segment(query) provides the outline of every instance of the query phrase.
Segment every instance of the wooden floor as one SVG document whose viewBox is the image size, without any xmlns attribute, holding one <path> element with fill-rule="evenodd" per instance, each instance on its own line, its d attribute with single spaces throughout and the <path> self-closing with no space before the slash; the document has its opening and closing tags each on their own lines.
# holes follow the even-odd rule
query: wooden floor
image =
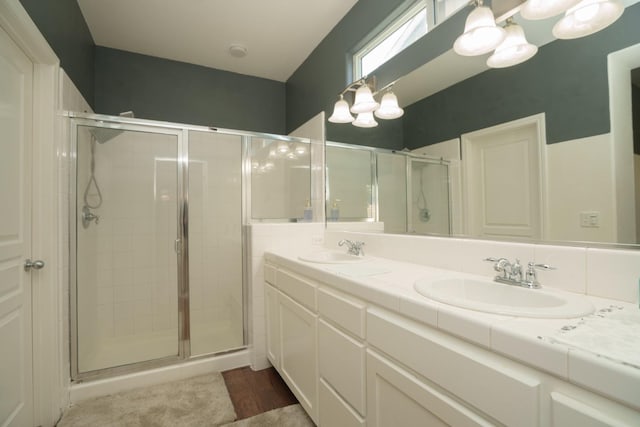
<svg viewBox="0 0 640 427">
<path fill-rule="evenodd" d="M 270 368 L 259 371 L 253 371 L 248 367 L 244 367 L 222 372 L 229 394 L 237 415 L 237 419 L 244 419 L 274 409 L 294 404 L 298 402 L 274 368 Z"/>
</svg>

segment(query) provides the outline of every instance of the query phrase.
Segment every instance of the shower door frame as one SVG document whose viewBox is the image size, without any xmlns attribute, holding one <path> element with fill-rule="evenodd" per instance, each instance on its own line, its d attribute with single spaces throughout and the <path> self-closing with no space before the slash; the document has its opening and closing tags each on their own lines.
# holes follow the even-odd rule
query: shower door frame
<svg viewBox="0 0 640 427">
<path fill-rule="evenodd" d="M 247 240 L 246 227 L 250 205 L 249 195 L 250 169 L 249 145 L 251 137 L 271 137 L 281 140 L 280 136 L 217 128 L 106 115 L 66 112 L 65 116 L 69 119 L 70 152 L 71 156 L 69 187 L 69 318 L 71 382 L 80 382 L 90 379 L 98 379 L 206 358 L 243 350 L 248 347 L 248 267 L 246 245 Z M 77 291 L 77 169 L 78 126 L 97 127 L 170 135 L 175 135 L 177 139 L 177 209 L 178 251 L 177 255 L 178 329 L 178 355 L 143 361 L 79 373 L 78 356 Z M 243 346 L 191 357 L 190 344 L 189 268 L 188 259 L 189 241 L 188 228 L 189 190 L 188 185 L 189 163 L 189 131 L 241 136 L 241 208 L 242 274 Z"/>
</svg>

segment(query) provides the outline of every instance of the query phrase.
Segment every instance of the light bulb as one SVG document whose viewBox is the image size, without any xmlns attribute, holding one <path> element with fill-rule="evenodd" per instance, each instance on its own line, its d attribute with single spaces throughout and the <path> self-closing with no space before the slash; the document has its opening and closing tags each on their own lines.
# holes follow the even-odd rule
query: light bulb
<svg viewBox="0 0 640 427">
<path fill-rule="evenodd" d="M 504 41 L 498 46 L 493 54 L 487 59 L 487 66 L 494 68 L 502 68 L 512 66 L 523 62 L 531 58 L 536 54 L 538 49 L 535 45 L 531 44 L 527 41 L 522 27 L 514 23 L 508 23 L 505 29 L 507 35 Z"/>
<path fill-rule="evenodd" d="M 550 18 L 564 12 L 581 1 L 582 0 L 556 0 L 552 1 L 548 0 L 528 0 L 521 6 L 520 13 L 522 17 L 528 20 L 538 20 Z"/>
<path fill-rule="evenodd" d="M 335 103 L 334 108 L 333 114 L 328 118 L 328 121 L 334 123 L 351 123 L 354 119 L 349 110 L 349 106 L 347 102 L 343 99 L 343 95 L 340 95 L 340 99 Z"/>
<path fill-rule="evenodd" d="M 375 112 L 375 116 L 381 119 L 394 119 L 403 116 L 404 110 L 398 106 L 398 101 L 396 95 L 392 92 L 388 92 L 383 95 L 380 106 Z"/>
<path fill-rule="evenodd" d="M 375 120 L 372 112 L 365 112 L 357 115 L 356 119 L 351 123 L 355 126 L 365 128 L 369 128 L 378 126 L 378 124 Z"/>
<path fill-rule="evenodd" d="M 572 39 L 590 35 L 603 29 L 615 22 L 624 12 L 624 5 L 618 0 L 583 0 L 568 10 L 563 18 L 555 24 L 552 31 L 554 36 L 560 39 Z"/>
<path fill-rule="evenodd" d="M 364 84 L 358 88 L 356 92 L 354 104 L 349 111 L 356 114 L 371 112 L 372 113 L 379 105 L 375 100 L 368 85 Z"/>
<path fill-rule="evenodd" d="M 454 44 L 454 49 L 457 54 L 464 56 L 475 56 L 487 53 L 495 49 L 504 39 L 506 35 L 504 28 L 496 26 L 493 12 L 488 7 L 482 6 L 478 6 L 468 15 L 465 25 L 464 33 L 457 38 Z"/>
</svg>

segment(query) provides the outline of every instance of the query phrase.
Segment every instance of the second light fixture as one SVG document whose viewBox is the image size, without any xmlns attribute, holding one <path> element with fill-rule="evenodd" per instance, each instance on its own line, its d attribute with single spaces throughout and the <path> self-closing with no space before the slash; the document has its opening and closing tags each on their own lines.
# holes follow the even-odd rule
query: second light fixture
<svg viewBox="0 0 640 427">
<path fill-rule="evenodd" d="M 385 92 L 379 104 L 374 98 L 379 92 L 375 92 L 375 78 L 372 77 L 368 79 L 361 79 L 351 84 L 344 89 L 340 95 L 340 99 L 335 103 L 333 113 L 328 120 L 333 123 L 351 123 L 355 126 L 359 127 L 368 128 L 378 126 L 374 116 L 380 119 L 393 119 L 401 117 L 404 113 L 403 109 L 399 107 L 397 97 L 390 91 L 391 85 L 384 88 L 380 92 Z M 353 105 L 349 108 L 349 104 L 344 98 L 344 94 L 351 91 L 355 93 Z M 352 114 L 356 114 L 355 119 Z"/>
</svg>

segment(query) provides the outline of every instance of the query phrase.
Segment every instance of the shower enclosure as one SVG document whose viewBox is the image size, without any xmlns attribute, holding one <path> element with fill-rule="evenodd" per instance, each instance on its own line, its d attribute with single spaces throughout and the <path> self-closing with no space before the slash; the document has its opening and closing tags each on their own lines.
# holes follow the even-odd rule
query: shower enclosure
<svg viewBox="0 0 640 427">
<path fill-rule="evenodd" d="M 252 166 L 247 152 L 253 140 L 265 135 L 108 116 L 70 114 L 72 151 L 75 155 L 71 187 L 71 364 L 73 380 L 103 376 L 213 355 L 246 347 L 244 223 L 247 216 L 247 177 Z"/>
</svg>

